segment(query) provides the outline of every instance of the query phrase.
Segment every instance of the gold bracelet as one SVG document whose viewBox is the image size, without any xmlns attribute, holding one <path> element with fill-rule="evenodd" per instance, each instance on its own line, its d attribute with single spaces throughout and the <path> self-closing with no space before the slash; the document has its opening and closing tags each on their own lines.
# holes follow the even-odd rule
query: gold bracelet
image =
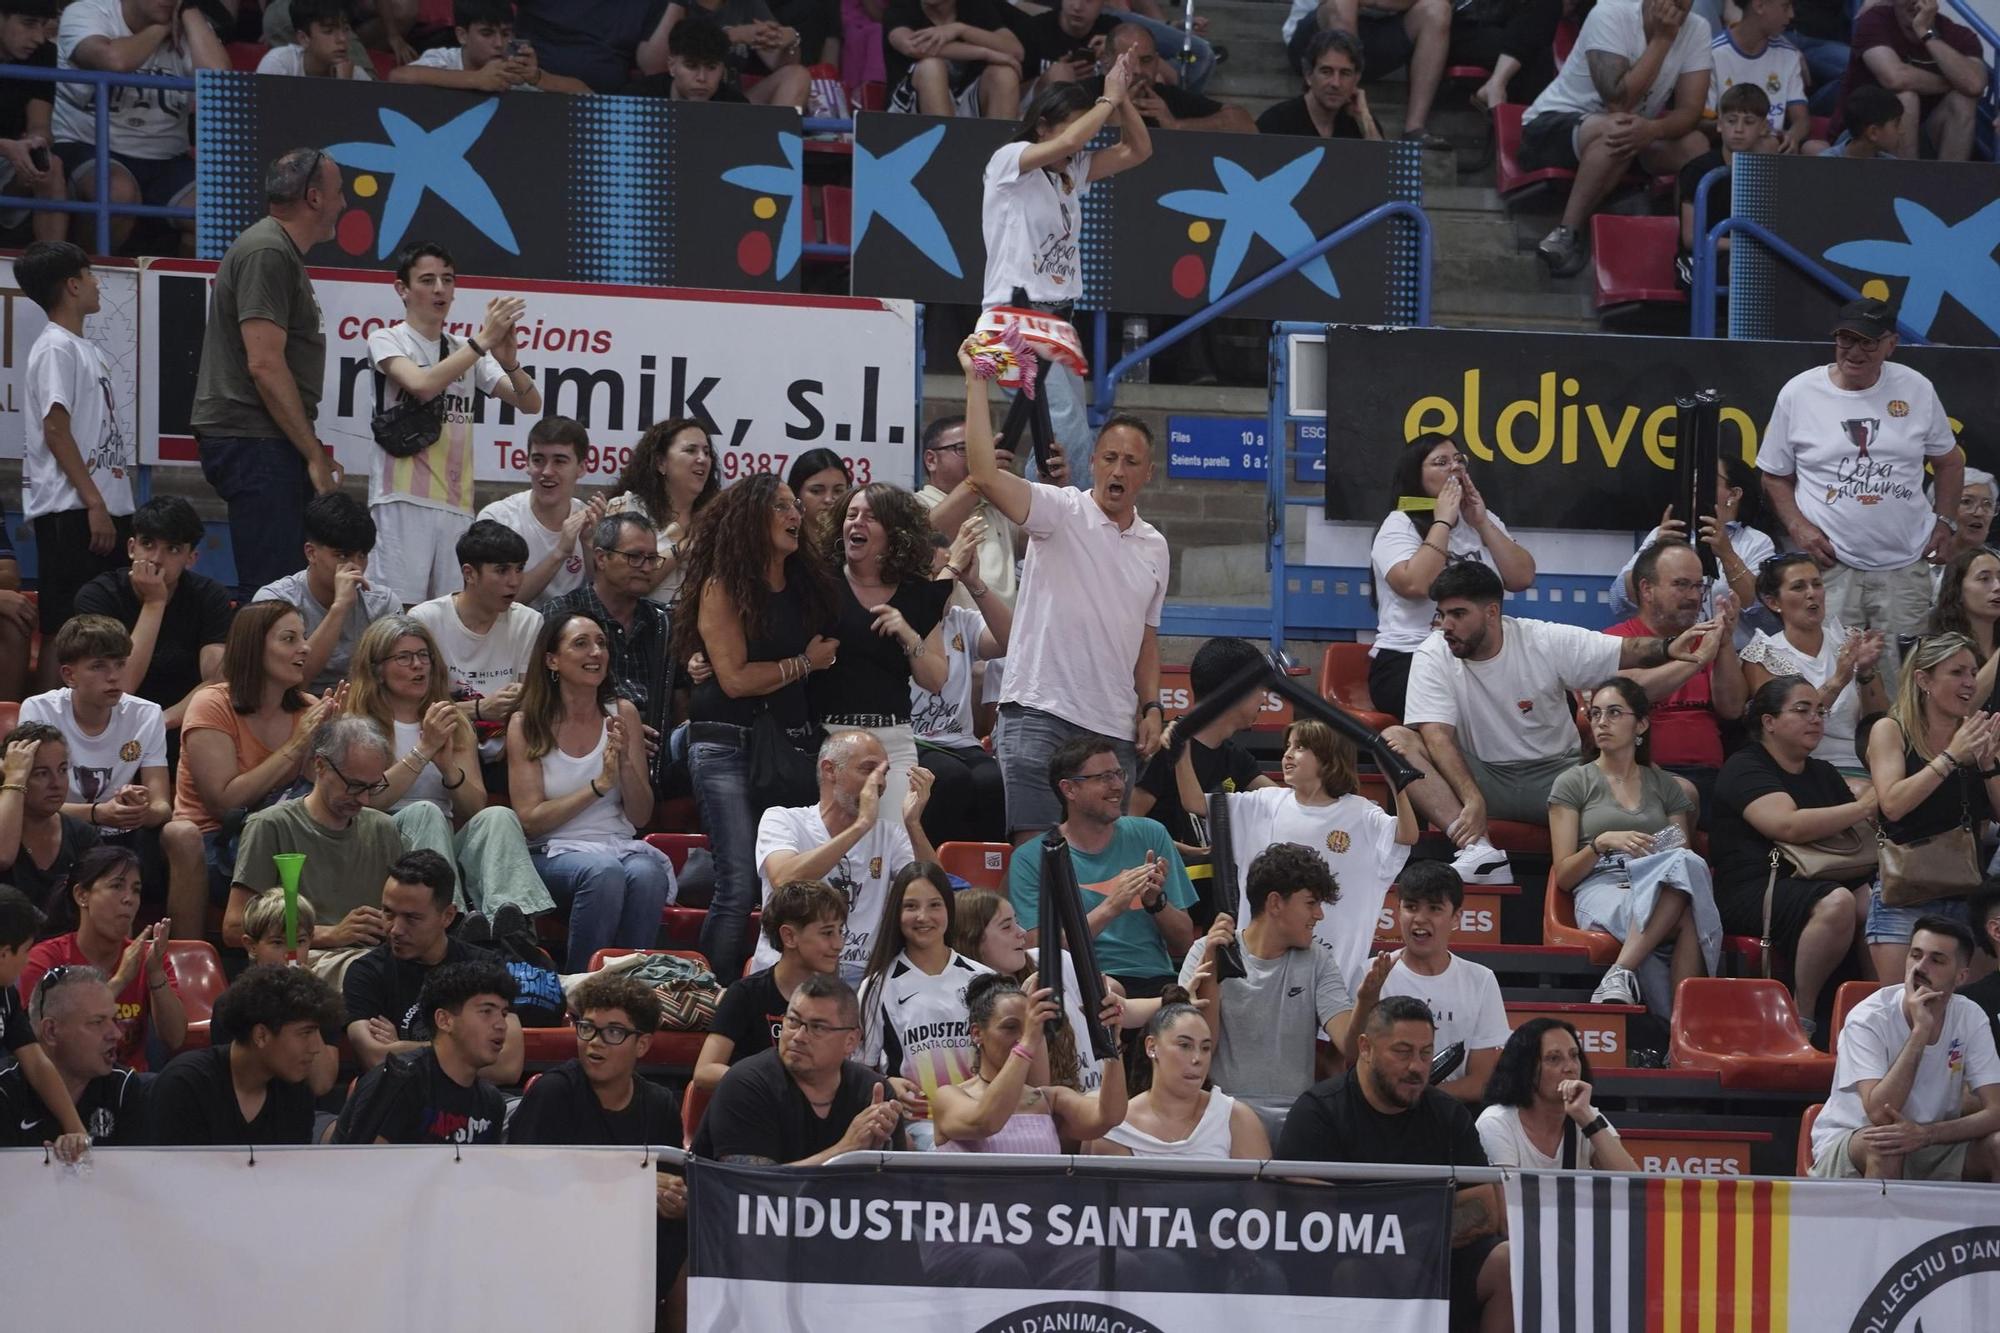
<svg viewBox="0 0 2000 1333">
<path fill-rule="evenodd" d="M 0 783 L 0 791 L 15 791 L 25 793 L 27 789 L 25 783 Z"/>
</svg>

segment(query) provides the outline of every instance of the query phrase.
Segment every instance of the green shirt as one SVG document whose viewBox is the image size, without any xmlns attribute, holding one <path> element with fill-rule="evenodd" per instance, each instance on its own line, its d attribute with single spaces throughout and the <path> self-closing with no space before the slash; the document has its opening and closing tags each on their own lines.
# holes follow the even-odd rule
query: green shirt
<svg viewBox="0 0 2000 1333">
<path fill-rule="evenodd" d="M 1167 866 L 1164 894 L 1170 904 L 1185 910 L 1197 900 L 1181 859 L 1164 826 L 1149 818 L 1126 816 L 1116 822 L 1111 839 L 1102 852 L 1088 855 L 1071 845 L 1070 853 L 1086 915 L 1108 896 L 1097 889 L 1127 869 L 1143 864 L 1149 849 Z M 1094 938 L 1094 949 L 1099 971 L 1122 977 L 1158 977 L 1171 980 L 1176 972 L 1153 917 L 1137 908 L 1122 914 Z M 1011 858 L 1007 890 L 1022 928 L 1038 929 L 1041 867 L 1047 834 L 1019 847 Z"/>
<path fill-rule="evenodd" d="M 303 853 L 306 858 L 301 874 L 300 895 L 312 903 L 318 923 L 333 925 L 357 906 L 378 906 L 389 868 L 407 849 L 391 815 L 364 807 L 346 830 L 328 830 L 311 817 L 302 798 L 281 803 L 253 813 L 243 826 L 233 884 L 256 894 L 280 885 L 273 855 L 281 853 Z"/>
<path fill-rule="evenodd" d="M 322 315 L 301 253 L 276 218 L 267 217 L 245 228 L 220 263 L 204 333 L 190 426 L 198 436 L 283 438 L 250 373 L 242 330 L 243 321 L 261 319 L 275 323 L 286 333 L 285 358 L 308 420 L 314 420 L 324 381 L 326 346 Z"/>
</svg>

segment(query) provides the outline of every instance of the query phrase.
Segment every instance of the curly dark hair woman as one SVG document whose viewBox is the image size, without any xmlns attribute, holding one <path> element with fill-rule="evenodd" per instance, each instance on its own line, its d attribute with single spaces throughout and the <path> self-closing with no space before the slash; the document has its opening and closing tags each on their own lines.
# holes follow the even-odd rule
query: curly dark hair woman
<svg viewBox="0 0 2000 1333">
<path fill-rule="evenodd" d="M 696 514 L 720 492 L 718 463 L 707 428 L 699 420 L 672 418 L 653 424 L 641 437 L 622 472 L 607 511 L 629 511 L 644 514 L 658 532 L 658 551 L 662 558 L 650 600 L 671 604 L 683 583 L 685 546 L 692 530 Z"/>
<path fill-rule="evenodd" d="M 927 513 L 910 493 L 888 483 L 873 483 L 845 495 L 823 540 L 830 567 L 837 564 L 845 577 L 836 586 L 837 637 L 845 647 L 841 661 L 811 684 L 810 700 L 815 718 L 829 731 L 859 728 L 874 734 L 886 750 L 891 770 L 882 797 L 884 810 L 899 811 L 908 788 L 908 776 L 918 757 L 910 725 L 913 681 L 930 693 L 942 689 L 949 669 L 941 630 L 945 606 L 955 583 L 931 579 L 933 542 Z"/>
<path fill-rule="evenodd" d="M 714 674 L 696 686 L 690 702 L 689 763 L 695 798 L 716 864 L 716 888 L 701 935 L 701 950 L 721 976 L 737 976 L 746 955 L 748 913 L 755 907 L 759 879 L 755 863 L 756 820 L 767 804 L 808 804 L 812 792 L 751 791 L 750 728 L 767 714 L 796 748 L 811 751 L 817 734 L 806 698 L 805 677 L 834 665 L 838 648 L 833 583 L 815 555 L 799 541 L 804 517 L 791 488 L 772 473 L 742 478 L 701 510 L 688 554 L 672 649 L 678 661 L 703 652 Z"/>
</svg>

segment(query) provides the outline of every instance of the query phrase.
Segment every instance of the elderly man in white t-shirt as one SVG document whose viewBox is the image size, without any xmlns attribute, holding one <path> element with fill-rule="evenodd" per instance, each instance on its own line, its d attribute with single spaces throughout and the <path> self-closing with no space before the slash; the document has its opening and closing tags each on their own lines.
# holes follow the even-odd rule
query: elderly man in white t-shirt
<svg viewBox="0 0 2000 1333">
<path fill-rule="evenodd" d="M 922 827 L 922 816 L 931 788 L 931 772 L 913 764 L 898 823 L 879 819 L 880 803 L 889 773 L 889 759 L 880 741 L 867 731 L 837 731 L 823 742 L 817 758 L 818 803 L 801 808 L 771 807 L 760 817 L 755 854 L 766 902 L 779 885 L 798 880 L 822 880 L 841 892 L 848 902 L 846 937 L 839 963 L 840 976 L 857 985 L 866 967 L 894 875 L 915 860 L 935 860 L 935 852 Z M 778 949 L 761 935 L 753 962 L 758 969 L 778 962 Z"/>
<path fill-rule="evenodd" d="M 1884 670 L 1895 673 L 1897 639 L 1922 633 L 1932 603 L 1929 562 L 1947 559 L 1955 536 L 1965 462 L 1936 391 L 1926 376 L 1890 361 L 1898 346 L 1895 311 L 1884 301 L 1864 297 L 1843 307 L 1833 327 L 1835 359 L 1794 376 L 1778 393 L 1757 457 L 1766 500 L 1796 546 L 1820 565 L 1827 596 L 1826 614 L 1853 629 L 1876 629 L 1885 634 Z M 1936 482 L 1927 498 L 1924 472 L 1928 459 Z"/>
<path fill-rule="evenodd" d="M 1498 575 L 1483 564 L 1466 562 L 1448 566 L 1430 586 L 1440 628 L 1418 648 L 1413 661 L 1402 726 L 1384 732 L 1394 746 L 1423 772 L 1424 778 L 1407 789 L 1419 814 L 1447 833 L 1460 850 L 1453 864 L 1466 882 L 1509 882 L 1512 868 L 1487 838 L 1489 816 L 1545 825 L 1550 790 L 1557 776 L 1580 761 L 1580 744 L 1569 691 L 1583 691 L 1622 671 L 1642 684 L 1653 699 L 1665 699 L 1714 658 L 1720 647 L 1715 621 L 1700 622 L 1669 642 L 1656 637 L 1623 638 L 1556 623 L 1501 615 L 1503 589 Z"/>
<path fill-rule="evenodd" d="M 1972 930 L 1955 917 L 1925 916 L 1914 924 L 1906 960 L 1904 983 L 1877 990 L 1850 1011 L 1839 1034 L 1833 1091 L 1813 1128 L 1813 1177 L 1993 1181 L 2000 1172 L 2000 1060 L 1987 1018 L 1976 1003 L 1956 992 L 1966 979 L 1976 945 Z M 1980 1110 L 1965 1113 L 1967 1094 L 1977 1099 Z"/>
<path fill-rule="evenodd" d="M 1093 736 L 1108 741 L 1132 785 L 1141 759 L 1158 752 L 1162 727 L 1157 633 L 1171 566 L 1166 539 L 1136 511 L 1136 498 L 1153 471 L 1153 441 L 1148 427 L 1135 417 L 1114 414 L 1099 432 L 1094 448 L 1092 489 L 1087 493 L 1027 481 L 1000 466 L 994 443 L 985 381 L 974 371 L 969 340 L 958 351 L 967 379 L 966 447 L 972 485 L 1009 520 L 1027 530 L 1028 546 L 1018 592 L 995 738 L 1006 793 L 1008 827 L 1018 846 L 1061 821 L 1063 812 L 1048 779 L 1050 758 L 1068 740 Z"/>
</svg>

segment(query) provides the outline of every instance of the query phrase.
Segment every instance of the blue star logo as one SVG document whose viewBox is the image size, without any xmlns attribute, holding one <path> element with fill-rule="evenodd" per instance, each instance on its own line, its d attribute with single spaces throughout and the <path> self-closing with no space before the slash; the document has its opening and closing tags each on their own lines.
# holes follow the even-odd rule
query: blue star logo
<svg viewBox="0 0 2000 1333">
<path fill-rule="evenodd" d="M 2000 200 L 1992 201 L 1958 224 L 1949 224 L 1915 200 L 1897 198 L 1893 206 L 1905 240 L 1875 239 L 1843 242 L 1824 251 L 1825 259 L 1869 273 L 1908 279 L 1899 313 L 1904 324 L 1927 336 L 1948 293 L 1988 329 L 2000 334 L 2000 265 L 1995 264 L 1994 251 L 2000 244 Z"/>
<path fill-rule="evenodd" d="M 385 107 L 377 111 L 390 143 L 349 142 L 328 146 L 324 151 L 341 165 L 392 177 L 378 229 L 378 257 L 387 258 L 399 245 L 426 190 L 457 211 L 466 221 L 509 254 L 520 254 L 517 240 L 495 195 L 465 157 L 492 119 L 500 103 L 492 97 L 434 130 L 426 130 L 405 115 Z"/>
<path fill-rule="evenodd" d="M 721 179 L 726 183 L 762 194 L 777 196 L 786 201 L 774 263 L 774 278 L 783 281 L 798 263 L 802 250 L 802 220 L 797 215 L 797 205 L 803 189 L 801 136 L 795 133 L 780 133 L 777 137 L 787 166 L 759 165 L 734 168 L 723 173 Z"/>
<path fill-rule="evenodd" d="M 914 177 L 929 163 L 947 128 L 939 124 L 877 158 L 856 141 L 854 168 L 855 191 L 852 242 L 857 251 L 872 220 L 879 217 L 952 278 L 963 277 L 963 269 L 947 233 L 934 210 L 915 185 Z"/>
<path fill-rule="evenodd" d="M 1312 149 L 1260 179 L 1241 166 L 1221 156 L 1211 160 L 1221 190 L 1179 190 L 1160 196 L 1161 207 L 1221 224 L 1210 272 L 1208 300 L 1214 302 L 1230 289 L 1253 240 L 1262 237 L 1282 258 L 1310 246 L 1316 238 L 1293 204 L 1326 153 L 1323 147 Z M 1329 296 L 1339 298 L 1339 288 L 1324 254 L 1297 271 Z"/>
</svg>

